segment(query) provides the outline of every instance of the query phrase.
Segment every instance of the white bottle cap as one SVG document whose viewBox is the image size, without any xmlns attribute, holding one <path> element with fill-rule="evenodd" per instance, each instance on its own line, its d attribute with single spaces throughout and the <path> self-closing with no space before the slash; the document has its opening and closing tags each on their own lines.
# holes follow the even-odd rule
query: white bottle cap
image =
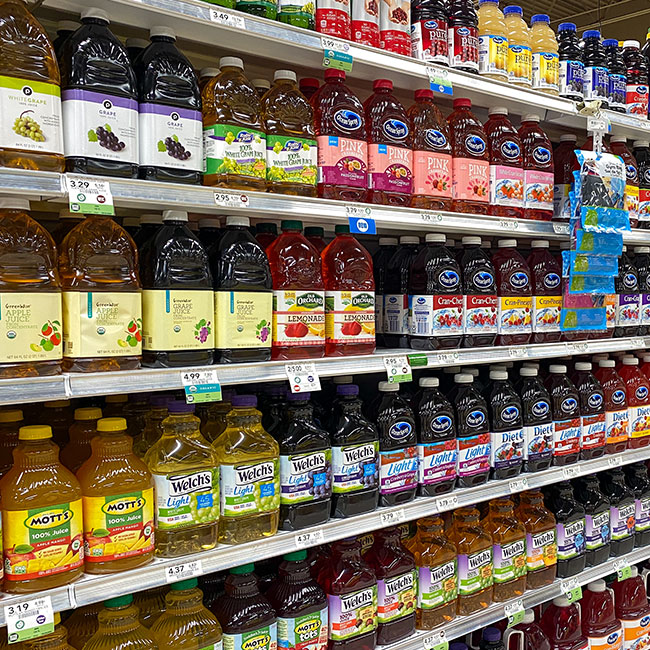
<svg viewBox="0 0 650 650">
<path fill-rule="evenodd" d="M 478 245 L 480 246 L 482 242 L 481 238 L 476 236 L 463 236 L 461 242 L 463 246 L 468 245 Z"/>
<path fill-rule="evenodd" d="M 147 39 L 134 38 L 126 38 L 126 48 L 135 48 L 144 49 L 148 47 L 150 43 Z"/>
<path fill-rule="evenodd" d="M 6 196 L 4 197 L 0 197 L 0 209 L 9 210 L 19 210 L 28 211 L 30 208 L 30 204 L 29 200 L 24 199 L 16 197 L 10 197 Z"/>
<path fill-rule="evenodd" d="M 399 383 L 394 383 L 386 381 L 382 381 L 378 383 L 378 390 L 381 392 L 399 392 Z"/>
<path fill-rule="evenodd" d="M 587 589 L 592 592 L 601 593 L 606 590 L 606 584 L 605 580 L 599 579 L 592 582 L 587 585 Z"/>
<path fill-rule="evenodd" d="M 425 243 L 434 243 L 445 244 L 447 239 L 445 235 L 441 233 L 427 233 L 425 236 Z"/>
<path fill-rule="evenodd" d="M 558 364 L 552 364 L 549 368 L 549 372 L 553 374 L 563 374 L 567 372 L 567 367 L 566 365 Z"/>
<path fill-rule="evenodd" d="M 110 24 L 109 16 L 107 12 L 101 9 L 94 7 L 88 7 L 81 12 L 80 16 L 82 20 L 86 18 L 97 18 L 102 20 Z"/>
<path fill-rule="evenodd" d="M 198 221 L 199 229 L 206 228 L 220 228 L 221 224 L 220 220 L 217 218 L 203 218 Z"/>
<path fill-rule="evenodd" d="M 298 80 L 295 72 L 291 70 L 276 70 L 274 74 L 274 81 L 281 80 L 290 80 L 294 82 Z"/>
<path fill-rule="evenodd" d="M 524 366 L 520 368 L 519 372 L 520 376 L 525 377 L 534 377 L 538 376 L 538 371 L 535 367 Z"/>
<path fill-rule="evenodd" d="M 188 214 L 186 211 L 170 210 L 165 210 L 162 214 L 163 221 L 188 221 Z"/>
<path fill-rule="evenodd" d="M 476 379 L 478 377 L 479 373 L 479 372 L 478 368 L 470 367 L 466 367 L 464 370 L 465 373 L 470 374 Z"/>
<path fill-rule="evenodd" d="M 353 382 L 353 376 L 351 375 L 339 375 L 341 376 L 337 376 L 333 377 L 333 383 L 337 385 L 350 384 Z"/>
<path fill-rule="evenodd" d="M 535 615 L 533 610 L 531 609 L 526 609 L 524 612 L 524 616 L 522 622 L 525 623 L 529 624 L 534 622 L 535 620 Z"/>
<path fill-rule="evenodd" d="M 640 360 L 636 357 L 627 356 L 622 359 L 622 365 L 638 365 Z"/>
<path fill-rule="evenodd" d="M 517 247 L 517 240 L 515 239 L 501 239 L 503 240 L 498 240 L 498 248 L 515 247 Z"/>
<path fill-rule="evenodd" d="M 419 237 L 410 235 L 406 235 L 404 236 L 400 236 L 399 240 L 399 244 L 402 245 L 417 245 L 421 242 L 420 241 Z"/>
<path fill-rule="evenodd" d="M 153 26 L 150 30 L 150 39 L 157 36 L 161 36 L 171 38 L 176 41 L 176 36 L 175 32 L 172 28 L 165 26 Z"/>
<path fill-rule="evenodd" d="M 435 388 L 439 386 L 439 377 L 421 377 L 419 380 L 419 386 L 422 387 L 427 387 L 427 388 L 431 387 Z"/>
<path fill-rule="evenodd" d="M 650 247 L 646 246 L 635 246 L 633 250 L 634 250 L 634 253 L 649 253 L 650 251 Z"/>
<path fill-rule="evenodd" d="M 250 227 L 250 221 L 249 217 L 241 216 L 226 216 L 226 226 L 232 225 L 233 226 L 239 226 Z"/>
<path fill-rule="evenodd" d="M 394 246 L 398 245 L 398 238 L 394 237 L 380 237 L 379 240 L 379 245 L 382 246 Z"/>
<path fill-rule="evenodd" d="M 610 137 L 610 143 L 618 143 L 623 142 L 624 144 L 627 140 L 628 139 L 624 136 L 618 135 L 613 135 L 611 136 Z"/>
<path fill-rule="evenodd" d="M 217 68 L 211 67 L 205 67 L 200 70 L 199 77 L 202 78 L 209 77 L 213 77 L 217 76 L 220 72 L 221 71 Z"/>
<path fill-rule="evenodd" d="M 219 61 L 219 68 L 222 69 L 225 67 L 235 67 L 239 68 L 243 70 L 244 68 L 243 60 L 238 57 L 221 57 Z"/>
<path fill-rule="evenodd" d="M 82 25 L 75 21 L 66 20 L 62 20 L 57 22 L 56 30 L 57 32 L 62 31 L 75 31 Z"/>
<path fill-rule="evenodd" d="M 506 365 L 502 364 L 491 364 L 489 367 L 489 372 L 496 371 L 507 371 L 507 369 Z"/>
<path fill-rule="evenodd" d="M 498 106 L 497 107 L 493 107 L 489 108 L 488 113 L 488 115 L 499 114 L 504 115 L 508 115 L 508 110 L 506 107 Z"/>
<path fill-rule="evenodd" d="M 157 225 L 162 224 L 163 219 L 162 214 L 144 214 L 140 216 L 140 225 L 146 224 L 150 224 Z"/>
<path fill-rule="evenodd" d="M 633 148 L 646 148 L 650 147 L 650 141 L 642 140 L 636 140 L 634 141 L 633 142 Z"/>
<path fill-rule="evenodd" d="M 536 114 L 531 113 L 529 114 L 525 114 L 522 119 L 522 122 L 530 122 L 528 121 L 538 122 L 540 121 L 540 117 Z"/>
<path fill-rule="evenodd" d="M 645 363 L 650 362 L 650 354 L 644 354 L 642 357 L 642 359 Z"/>
<path fill-rule="evenodd" d="M 560 142 L 577 142 L 577 136 L 574 134 L 562 134 L 560 137 Z"/>
<path fill-rule="evenodd" d="M 266 79 L 259 78 L 251 79 L 251 83 L 256 89 L 263 88 L 267 90 L 270 89 L 270 82 Z"/>
<path fill-rule="evenodd" d="M 614 368 L 616 364 L 615 360 L 605 359 L 598 361 L 598 363 L 599 367 L 608 368 Z"/>
<path fill-rule="evenodd" d="M 537 362 L 527 361 L 523 363 L 523 366 L 535 368 L 535 369 L 539 370 L 540 364 Z"/>
<path fill-rule="evenodd" d="M 574 368 L 575 366 L 575 370 L 580 371 L 591 371 L 592 369 L 592 363 L 588 362 L 576 362 Z"/>
<path fill-rule="evenodd" d="M 455 239 L 448 237 L 447 236 L 445 240 L 445 244 L 447 247 L 454 248 L 456 244 L 456 243 Z"/>
<path fill-rule="evenodd" d="M 627 40 L 623 41 L 623 49 L 624 49 L 628 47 L 633 47 L 639 49 L 640 47 L 640 42 L 637 40 Z"/>
<path fill-rule="evenodd" d="M 495 380 L 507 380 L 508 376 L 508 375 L 507 371 L 503 370 L 491 370 L 489 374 L 489 378 Z"/>
<path fill-rule="evenodd" d="M 568 598 L 565 596 L 559 596 L 555 598 L 554 598 L 552 602 L 557 607 L 563 607 L 561 608 L 568 607 L 570 604 Z"/>
<path fill-rule="evenodd" d="M 465 384 L 469 384 L 473 383 L 473 376 L 470 374 L 463 373 L 459 373 L 459 374 L 454 375 L 454 382 L 456 383 Z"/>
<path fill-rule="evenodd" d="M 549 241 L 547 240 L 534 240 L 530 242 L 531 248 L 543 248 L 548 249 L 549 247 Z"/>
</svg>

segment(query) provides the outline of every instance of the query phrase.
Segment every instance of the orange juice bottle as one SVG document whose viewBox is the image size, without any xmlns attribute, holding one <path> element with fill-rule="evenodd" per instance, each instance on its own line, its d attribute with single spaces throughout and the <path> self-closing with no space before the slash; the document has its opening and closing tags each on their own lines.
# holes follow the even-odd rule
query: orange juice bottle
<svg viewBox="0 0 650 650">
<path fill-rule="evenodd" d="M 66 619 L 65 626 L 68 631 L 68 643 L 76 650 L 82 650 L 86 642 L 94 635 L 98 628 L 98 613 L 102 608 L 102 603 L 94 603 L 89 605 L 75 609 L 70 616 Z"/>
<path fill-rule="evenodd" d="M 499 0 L 479 0 L 478 18 L 479 40 L 479 73 L 483 76 L 501 81 L 508 81 L 507 65 L 508 59 L 508 38 L 504 15 L 499 7 Z"/>
<path fill-rule="evenodd" d="M 126 432 L 127 425 L 125 418 L 103 418 L 97 422 L 98 436 L 91 441 L 91 456 L 80 468 L 77 473 L 83 495 L 83 513 L 86 572 L 96 574 L 113 573 L 142 566 L 154 558 L 154 482 L 151 474 L 144 463 L 136 457 L 132 450 L 133 442 Z"/>
<path fill-rule="evenodd" d="M 59 448 L 51 441 L 52 431 L 48 425 L 23 426 L 19 431 L 19 444 L 13 452 L 14 465 L 0 481 L 5 575 L 4 590 L 11 593 L 29 593 L 70 583 L 83 572 L 82 523 L 82 493 L 79 483 L 72 473 L 59 462 Z"/>
<path fill-rule="evenodd" d="M 522 7 L 513 5 L 505 8 L 504 12 L 508 43 L 508 58 L 507 69 L 509 82 L 530 88 L 532 83 L 532 55 L 530 43 L 530 31 L 523 17 Z"/>
<path fill-rule="evenodd" d="M 0 411 L 0 478 L 10 469 L 13 464 L 12 452 L 18 444 L 18 440 L 19 430 L 24 420 L 23 411 L 19 409 L 11 409 L 4 411 Z"/>
<path fill-rule="evenodd" d="M 83 407 L 75 409 L 74 415 L 75 421 L 70 428 L 70 440 L 62 450 L 60 456 L 62 464 L 74 473 L 90 457 L 91 451 L 90 442 L 97 434 L 97 421 L 102 418 L 102 410 L 97 407 Z"/>
<path fill-rule="evenodd" d="M 556 36 L 549 24 L 550 20 L 549 16 L 544 14 L 537 14 L 532 17 L 531 24 L 532 76 L 532 88 L 553 95 L 559 95 L 559 54 Z"/>
</svg>

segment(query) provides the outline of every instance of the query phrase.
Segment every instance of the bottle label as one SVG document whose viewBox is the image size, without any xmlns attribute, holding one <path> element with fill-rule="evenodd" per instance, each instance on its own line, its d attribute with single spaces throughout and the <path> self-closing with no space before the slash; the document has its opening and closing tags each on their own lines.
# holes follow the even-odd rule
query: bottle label
<svg viewBox="0 0 650 650">
<path fill-rule="evenodd" d="M 545 172 L 534 170 L 525 170 L 524 174 L 525 178 L 525 196 L 524 201 L 526 209 L 545 210 L 552 212 L 553 208 L 553 194 L 554 176 L 552 172 Z M 550 160 L 551 153 L 544 147 L 537 147 L 540 151 L 540 157 Z"/>
<path fill-rule="evenodd" d="M 379 442 L 363 443 L 332 447 L 332 467 L 333 479 L 332 486 L 334 494 L 342 494 L 356 491 L 376 488 L 378 484 L 379 464 Z"/>
<path fill-rule="evenodd" d="M 626 84 L 626 112 L 629 114 L 636 115 L 645 118 L 648 113 L 648 100 L 649 94 L 648 89 L 648 85 L 642 84 Z"/>
<path fill-rule="evenodd" d="M 493 544 L 494 569 L 493 574 L 494 583 L 506 583 L 518 578 L 525 576 L 527 572 L 526 565 L 526 545 L 525 538 L 514 542 L 502 544 Z"/>
<path fill-rule="evenodd" d="M 609 92 L 609 77 L 608 68 L 601 66 L 585 66 L 584 97 L 585 101 L 589 101 L 598 99 L 607 101 Z"/>
<path fill-rule="evenodd" d="M 352 39 L 355 43 L 359 43 L 373 47 L 380 47 L 379 12 L 379 2 L 368 1 L 352 3 L 351 12 L 351 19 Z"/>
<path fill-rule="evenodd" d="M 210 290 L 176 290 L 162 289 L 160 290 L 143 290 L 142 295 L 143 326 L 142 331 L 142 343 L 145 350 L 167 351 L 186 350 L 202 350 L 214 348 L 214 338 L 212 322 L 214 315 L 214 292 Z"/>
<path fill-rule="evenodd" d="M 643 650 L 648 647 L 648 643 L 650 640 L 650 616 L 645 615 L 638 618 L 622 619 L 623 635 L 624 639 L 623 644 L 623 650 Z"/>
<path fill-rule="evenodd" d="M 625 189 L 625 208 L 630 214 L 629 216 L 631 220 L 638 219 L 639 199 L 639 189 L 638 185 L 632 185 L 626 184 Z"/>
<path fill-rule="evenodd" d="M 640 294 L 640 321 L 641 325 L 650 326 L 650 294 Z"/>
<path fill-rule="evenodd" d="M 635 500 L 635 531 L 644 531 L 650 529 L 650 498 L 646 497 L 643 497 Z"/>
<path fill-rule="evenodd" d="M 492 547 L 470 554 L 459 554 L 457 559 L 458 565 L 459 596 L 470 595 L 492 586 L 493 582 L 493 566 Z"/>
<path fill-rule="evenodd" d="M 530 461 L 539 460 L 551 456 L 553 452 L 554 442 L 554 426 L 552 422 L 542 424 L 526 426 L 524 428 L 524 441 L 523 458 Z M 547 408 L 550 408 L 547 402 L 542 401 L 541 404 L 545 404 Z M 534 409 L 540 402 L 533 406 Z"/>
<path fill-rule="evenodd" d="M 583 95 L 583 88 L 585 72 L 584 65 L 581 61 L 573 60 L 563 60 L 559 62 L 559 95 L 565 97 L 582 99 Z"/>
<path fill-rule="evenodd" d="M 623 638 L 623 631 L 621 625 L 618 629 L 603 636 L 587 636 L 588 646 L 588 650 L 619 650 L 622 648 Z"/>
<path fill-rule="evenodd" d="M 489 165 L 490 177 L 490 204 L 502 206 L 523 207 L 524 179 L 524 172 L 522 168 L 503 165 Z M 518 147 L 515 143 L 511 143 L 514 145 Z"/>
<path fill-rule="evenodd" d="M 464 477 L 489 472 L 490 467 L 491 449 L 491 440 L 490 433 L 484 433 L 473 436 L 457 438 L 458 455 L 457 476 Z"/>
<path fill-rule="evenodd" d="M 24 510 L 3 510 L 2 515 L 5 577 L 9 582 L 31 580 L 65 572 L 83 567 L 84 559 L 84 549 L 82 543 L 82 500 Z"/>
<path fill-rule="evenodd" d="M 380 493 L 387 494 L 401 492 L 406 490 L 415 489 L 417 485 L 418 465 L 417 447 L 413 446 L 393 451 L 384 451 L 380 452 Z"/>
<path fill-rule="evenodd" d="M 417 608 L 424 610 L 430 610 L 456 600 L 458 593 L 457 560 L 455 559 L 445 563 L 434 567 L 422 566 L 418 568 L 418 581 Z"/>
<path fill-rule="evenodd" d="M 559 80 L 559 57 L 557 53 L 547 52 L 537 52 L 532 54 L 532 88 L 538 90 L 546 90 L 544 89 L 558 90 Z"/>
<path fill-rule="evenodd" d="M 641 438 L 650 435 L 650 405 L 628 407 L 629 419 L 629 429 L 631 438 Z"/>
<path fill-rule="evenodd" d="M 266 180 L 266 136 L 264 132 L 246 127 L 230 124 L 215 124 L 204 128 L 203 132 L 204 152 L 204 161 L 203 170 L 205 174 L 225 174 L 255 178 Z"/>
<path fill-rule="evenodd" d="M 608 93 L 609 109 L 620 109 L 625 112 L 626 108 L 626 76 L 621 74 L 609 73 L 608 76 Z"/>
<path fill-rule="evenodd" d="M 449 44 L 447 35 L 448 25 L 446 19 L 429 19 L 412 22 L 411 29 L 411 57 L 428 62 L 449 65 Z"/>
<path fill-rule="evenodd" d="M 617 298 L 616 294 L 605 294 L 604 301 L 606 313 L 606 324 L 607 328 L 614 328 L 616 320 L 616 306 Z"/>
<path fill-rule="evenodd" d="M 277 640 L 278 648 L 285 650 L 326 650 L 327 646 L 328 624 L 328 608 L 324 607 L 319 611 L 291 618 L 277 617 Z"/>
<path fill-rule="evenodd" d="M 639 293 L 635 294 L 617 294 L 616 317 L 616 326 L 634 327 L 640 325 L 640 316 Z"/>
<path fill-rule="evenodd" d="M 383 327 L 383 333 L 387 334 L 406 335 L 409 333 L 409 319 L 408 296 L 400 294 L 389 294 L 384 296 Z"/>
<path fill-rule="evenodd" d="M 565 220 L 570 219 L 570 202 L 569 193 L 571 189 L 571 184 L 554 184 L 553 189 L 554 218 Z"/>
<path fill-rule="evenodd" d="M 0 292 L 0 339 L 3 343 L 0 347 L 0 363 L 10 363 L 52 361 L 60 360 L 63 354 L 62 337 L 62 301 L 60 292 Z"/>
<path fill-rule="evenodd" d="M 360 344 L 375 344 L 374 301 L 375 297 L 373 291 L 325 291 L 325 326 L 327 343 L 345 343 L 352 342 Z"/>
<path fill-rule="evenodd" d="M 219 522 L 219 472 L 217 468 L 187 473 L 180 472 L 171 474 L 153 474 L 157 506 L 155 513 L 156 526 L 158 530 L 173 530 L 196 525 L 201 525 Z"/>
<path fill-rule="evenodd" d="M 560 523 L 557 524 L 557 551 L 559 560 L 564 560 L 572 558 L 584 553 L 585 547 L 585 518 L 564 524 Z"/>
<path fill-rule="evenodd" d="M 403 193 L 411 193 L 413 181 L 413 152 L 409 149 L 386 144 L 370 144 L 368 157 L 369 163 L 369 189 Z M 405 131 L 408 133 L 408 126 Z"/>
<path fill-rule="evenodd" d="M 414 180 L 413 195 L 430 196 L 444 198 L 452 198 L 452 182 L 451 178 L 452 162 L 451 155 L 422 150 L 415 150 L 414 155 Z"/>
<path fill-rule="evenodd" d="M 571 419 L 558 421 L 554 421 L 554 456 L 561 456 L 578 453 L 580 449 L 581 429 L 581 417 L 576 417 Z"/>
<path fill-rule="evenodd" d="M 610 513 L 608 509 L 603 512 L 592 515 L 587 514 L 585 518 L 585 538 L 587 550 L 595 550 L 609 543 L 611 531 L 610 522 Z"/>
<path fill-rule="evenodd" d="M 325 340 L 325 299 L 323 291 L 311 290 L 275 290 L 273 294 L 273 343 L 288 346 L 324 345 Z"/>
<path fill-rule="evenodd" d="M 628 503 L 630 504 L 620 505 L 617 507 L 611 506 L 611 539 L 615 541 L 627 538 L 635 533 L 635 519 L 636 503 Z"/>
<path fill-rule="evenodd" d="M 368 155 L 367 142 L 360 140 L 330 135 L 317 136 L 318 174 L 318 183 L 329 185 L 339 185 L 362 188 L 366 188 L 368 183 Z M 333 119 L 341 129 L 355 130 L 360 127 L 363 122 L 363 118 L 355 112 L 348 110 L 339 110 L 335 114 Z"/>
<path fill-rule="evenodd" d="M 582 416 L 581 435 L 581 449 L 593 449 L 604 446 L 606 442 L 606 416 L 604 412 L 600 414 Z"/>
<path fill-rule="evenodd" d="M 328 594 L 329 616 L 329 640 L 334 641 L 348 639 L 367 634 L 375 630 L 377 626 L 377 609 L 378 605 L 377 586 L 373 586 L 348 594 L 340 596 Z"/>
<path fill-rule="evenodd" d="M 293 505 L 298 503 L 329 498 L 331 494 L 332 474 L 331 462 L 332 456 L 331 449 L 326 449 L 322 451 L 299 453 L 280 456 L 280 502 L 284 505 Z"/>
<path fill-rule="evenodd" d="M 62 91 L 62 106 L 64 147 L 66 157 L 89 157 L 138 165 L 139 156 L 138 123 L 138 102 L 133 99 L 79 89 L 71 89 Z"/>
<path fill-rule="evenodd" d="M 84 495 L 83 500 L 84 549 L 85 561 L 89 563 L 117 560 L 153 552 L 155 544 L 154 529 L 155 498 L 153 488 L 110 496 L 93 497 Z"/>
<path fill-rule="evenodd" d="M 377 584 L 378 610 L 378 622 L 382 624 L 414 614 L 416 605 L 417 574 L 414 569 L 394 578 L 378 579 Z"/>
<path fill-rule="evenodd" d="M 315 7 L 313 3 L 308 0 L 278 0 L 278 15 L 289 16 L 294 17 L 300 20 L 308 20 L 311 24 L 315 19 Z"/>
<path fill-rule="evenodd" d="M 464 329 L 464 334 L 497 334 L 497 297 L 493 295 L 463 295 Z"/>
<path fill-rule="evenodd" d="M 394 4 L 380 3 L 380 48 L 392 52 L 406 56 L 410 56 L 411 51 L 410 28 L 411 23 L 410 16 L 410 3 Z"/>
<path fill-rule="evenodd" d="M 506 296 L 498 299 L 498 318 L 497 325 L 499 334 L 514 334 L 525 333 L 530 334 L 532 330 L 532 318 L 531 314 L 532 306 L 532 297 L 528 296 L 520 296 L 514 297 Z"/>
<path fill-rule="evenodd" d="M 557 560 L 557 552 L 556 531 L 554 527 L 553 529 L 537 533 L 527 533 L 526 538 L 526 561 L 527 571 L 536 571 L 556 564 Z"/>
<path fill-rule="evenodd" d="M 503 76 L 505 81 L 507 75 L 508 49 L 508 39 L 502 36 L 490 35 L 483 35 L 479 37 L 479 74 L 486 74 Z"/>
<path fill-rule="evenodd" d="M 316 9 L 316 21 L 317 29 L 320 33 L 336 37 L 350 39 L 350 11 L 349 4 L 344 5 L 336 0 L 322 0 L 318 5 Z"/>
<path fill-rule="evenodd" d="M 273 294 L 267 291 L 250 292 L 234 291 L 215 291 L 215 348 L 220 349 L 261 348 L 270 348 L 272 340 L 271 333 Z"/>
<path fill-rule="evenodd" d="M 493 469 L 498 469 L 522 464 L 523 456 L 524 437 L 523 428 L 518 429 L 502 432 L 491 432 L 491 448 L 490 463 Z"/>
<path fill-rule="evenodd" d="M 223 650 L 277 650 L 277 623 L 275 622 L 270 625 L 247 632 L 232 634 L 223 633 L 222 641 L 223 645 Z"/>
<path fill-rule="evenodd" d="M 452 161 L 452 192 L 453 198 L 457 201 L 462 201 L 464 200 L 485 203 L 489 202 L 489 161 L 477 159 L 454 157 Z M 471 139 L 476 140 L 475 145 L 477 149 L 483 148 L 485 150 L 485 143 L 480 137 L 476 136 Z"/>
<path fill-rule="evenodd" d="M 278 184 L 288 183 L 315 186 L 317 178 L 317 148 L 315 140 L 302 138 L 290 137 L 268 134 L 266 142 L 266 178 L 269 183 Z"/>
<path fill-rule="evenodd" d="M 279 460 L 275 459 L 238 465 L 220 465 L 220 493 L 221 513 L 222 517 L 231 517 L 248 516 L 271 511 L 279 509 L 280 500 Z"/>
<path fill-rule="evenodd" d="M 533 332 L 542 333 L 556 332 L 560 331 L 560 315 L 562 307 L 562 295 L 558 296 L 534 296 L 532 301 L 533 309 L 532 326 Z"/>
<path fill-rule="evenodd" d="M 37 152 L 45 152 L 62 155 L 64 151 L 63 141 L 61 95 L 60 87 L 54 84 L 0 75 L 0 113 L 3 117 L 0 127 L 0 148 Z M 76 128 L 75 124 L 71 123 L 70 128 Z"/>
<path fill-rule="evenodd" d="M 513 44 L 509 44 L 508 49 L 508 61 L 507 65 L 508 73 L 508 81 L 511 83 L 517 83 L 526 85 L 530 85 L 532 81 L 532 55 L 531 48 L 527 46 Z"/>
<path fill-rule="evenodd" d="M 140 292 L 90 292 L 66 291 L 63 294 L 63 332 L 64 356 L 70 358 L 128 356 L 140 356 L 142 352 L 142 305 Z"/>
<path fill-rule="evenodd" d="M 419 444 L 417 448 L 419 461 L 418 468 L 418 482 L 423 485 L 429 485 L 439 483 L 445 481 L 453 481 L 456 477 L 456 468 L 458 453 L 455 439 L 440 442 L 432 443 Z"/>
<path fill-rule="evenodd" d="M 412 336 L 432 336 L 436 337 L 462 335 L 463 331 L 463 295 L 410 295 L 409 300 L 409 319 Z M 458 275 L 453 271 L 447 271 L 444 273 Z"/>
<path fill-rule="evenodd" d="M 448 31 L 448 41 L 449 63 L 452 68 L 462 68 L 478 72 L 479 67 L 478 62 L 478 49 L 479 45 L 478 28 L 471 26 L 449 26 Z"/>
<path fill-rule="evenodd" d="M 625 409 L 617 411 L 606 411 L 606 440 L 607 444 L 613 444 L 626 441 L 629 436 L 629 416 L 628 409 Z"/>
<path fill-rule="evenodd" d="M 385 303 L 385 296 L 375 293 L 375 330 L 377 334 L 385 332 L 384 313 Z"/>
</svg>

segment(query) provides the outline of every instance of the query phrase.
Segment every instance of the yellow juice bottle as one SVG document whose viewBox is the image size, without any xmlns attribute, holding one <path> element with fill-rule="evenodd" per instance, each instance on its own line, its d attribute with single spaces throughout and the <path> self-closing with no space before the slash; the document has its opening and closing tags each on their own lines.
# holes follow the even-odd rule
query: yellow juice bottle
<svg viewBox="0 0 650 650">
<path fill-rule="evenodd" d="M 103 408 L 104 417 L 124 417 L 124 410 L 128 402 L 128 395 L 124 394 L 113 394 L 111 395 L 107 395 L 104 399 L 104 410 Z"/>
<path fill-rule="evenodd" d="M 68 631 L 68 643 L 76 650 L 82 650 L 85 644 L 96 632 L 98 628 L 98 613 L 103 607 L 101 603 L 95 603 L 85 606 L 76 608 L 66 620 L 65 626 Z"/>
<path fill-rule="evenodd" d="M 165 586 L 134 593 L 134 604 L 138 607 L 139 613 L 139 621 L 145 628 L 150 628 L 165 611 L 166 604 L 165 599 L 169 587 Z"/>
<path fill-rule="evenodd" d="M 19 443 L 13 452 L 13 466 L 0 481 L 5 575 L 4 590 L 11 593 L 29 593 L 67 584 L 83 573 L 82 492 L 78 479 L 59 462 L 59 448 L 51 441 L 52 431 L 48 425 L 23 426 L 19 431 Z"/>
<path fill-rule="evenodd" d="M 143 458 L 147 452 L 160 438 L 163 432 L 162 423 L 168 416 L 167 404 L 170 398 L 164 395 L 153 395 L 150 399 L 150 409 L 145 418 L 145 425 L 142 431 L 134 438 L 133 451 L 139 458 Z"/>
<path fill-rule="evenodd" d="M 157 554 L 167 558 L 213 549 L 217 543 L 219 512 L 219 460 L 214 450 L 199 431 L 200 420 L 194 414 L 194 406 L 178 399 L 168 402 L 169 415 L 162 423 L 162 436 L 146 453 L 144 460 L 154 478 L 156 493 L 155 521 L 157 540 Z"/>
<path fill-rule="evenodd" d="M 213 443 L 220 468 L 220 493 L 221 517 L 219 525 L 219 541 L 228 544 L 238 544 L 274 535 L 277 531 L 279 520 L 280 490 L 279 477 L 279 444 L 262 428 L 260 411 L 256 410 L 257 398 L 252 395 L 237 395 L 232 398 L 233 409 L 227 417 L 227 428 Z"/>
<path fill-rule="evenodd" d="M 132 448 L 133 441 L 126 432 L 127 425 L 125 418 L 103 418 L 97 422 L 98 435 L 91 441 L 91 456 L 76 473 L 83 491 L 83 514 L 86 572 L 96 574 L 113 573 L 141 566 L 151 561 L 154 555 L 154 480 L 145 464 L 134 455 Z"/>
<path fill-rule="evenodd" d="M 530 41 L 530 31 L 523 17 L 522 7 L 513 5 L 505 8 L 504 12 L 508 41 L 508 60 L 507 69 L 509 82 L 530 88 L 532 84 L 532 55 Z"/>
<path fill-rule="evenodd" d="M 4 476 L 13 464 L 13 458 L 12 453 L 18 444 L 18 438 L 19 430 L 24 420 L 23 411 L 19 409 L 10 409 L 5 411 L 0 411 L 0 477 Z"/>
<path fill-rule="evenodd" d="M 225 429 L 227 425 L 226 419 L 228 414 L 232 410 L 231 397 L 235 394 L 233 390 L 226 389 L 222 391 L 222 401 L 209 403 L 204 411 L 206 419 L 202 419 L 201 432 L 206 439 L 210 442 L 214 442 Z"/>
<path fill-rule="evenodd" d="M 59 612 L 54 612 L 54 623 L 55 627 L 53 631 L 45 635 L 31 639 L 22 641 L 20 645 L 21 650 L 75 650 L 69 642 L 67 628 L 61 624 L 61 617 Z"/>
<path fill-rule="evenodd" d="M 97 407 L 81 407 L 74 410 L 74 422 L 71 426 L 69 432 L 69 441 L 62 450 L 60 455 L 61 463 L 74 473 L 78 470 L 81 465 L 90 457 L 91 451 L 90 441 L 97 435 L 97 421 L 102 418 L 102 410 Z"/>
<path fill-rule="evenodd" d="M 553 95 L 559 95 L 559 57 L 557 40 L 554 32 L 549 24 L 550 20 L 549 16 L 544 14 L 537 14 L 532 17 L 530 37 L 532 56 L 532 88 Z"/>
<path fill-rule="evenodd" d="M 508 81 L 507 63 L 508 59 L 508 38 L 504 15 L 499 7 L 499 0 L 479 0 L 478 19 L 479 41 L 479 74 L 500 81 Z"/>
</svg>

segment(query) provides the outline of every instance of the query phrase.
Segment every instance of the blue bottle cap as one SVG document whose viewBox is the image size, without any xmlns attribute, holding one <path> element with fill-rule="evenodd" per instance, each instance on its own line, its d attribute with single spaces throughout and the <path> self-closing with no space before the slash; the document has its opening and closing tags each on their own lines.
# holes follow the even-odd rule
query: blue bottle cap
<svg viewBox="0 0 650 650">
<path fill-rule="evenodd" d="M 538 14 L 531 17 L 531 24 L 540 23 L 550 23 L 550 19 L 549 15 L 542 14 Z"/>
<path fill-rule="evenodd" d="M 583 33 L 583 39 L 591 38 L 595 38 L 600 39 L 600 31 L 598 30 L 588 30 Z"/>
<path fill-rule="evenodd" d="M 518 6 L 510 5 L 512 6 L 507 6 L 504 10 L 504 15 L 512 14 L 516 14 L 523 15 L 523 11 L 522 7 Z"/>
<path fill-rule="evenodd" d="M 604 47 L 618 47 L 618 40 L 616 39 L 604 39 L 602 43 Z"/>
<path fill-rule="evenodd" d="M 558 25 L 558 31 L 565 31 L 576 32 L 577 30 L 576 24 L 569 22 L 565 22 Z"/>
</svg>

